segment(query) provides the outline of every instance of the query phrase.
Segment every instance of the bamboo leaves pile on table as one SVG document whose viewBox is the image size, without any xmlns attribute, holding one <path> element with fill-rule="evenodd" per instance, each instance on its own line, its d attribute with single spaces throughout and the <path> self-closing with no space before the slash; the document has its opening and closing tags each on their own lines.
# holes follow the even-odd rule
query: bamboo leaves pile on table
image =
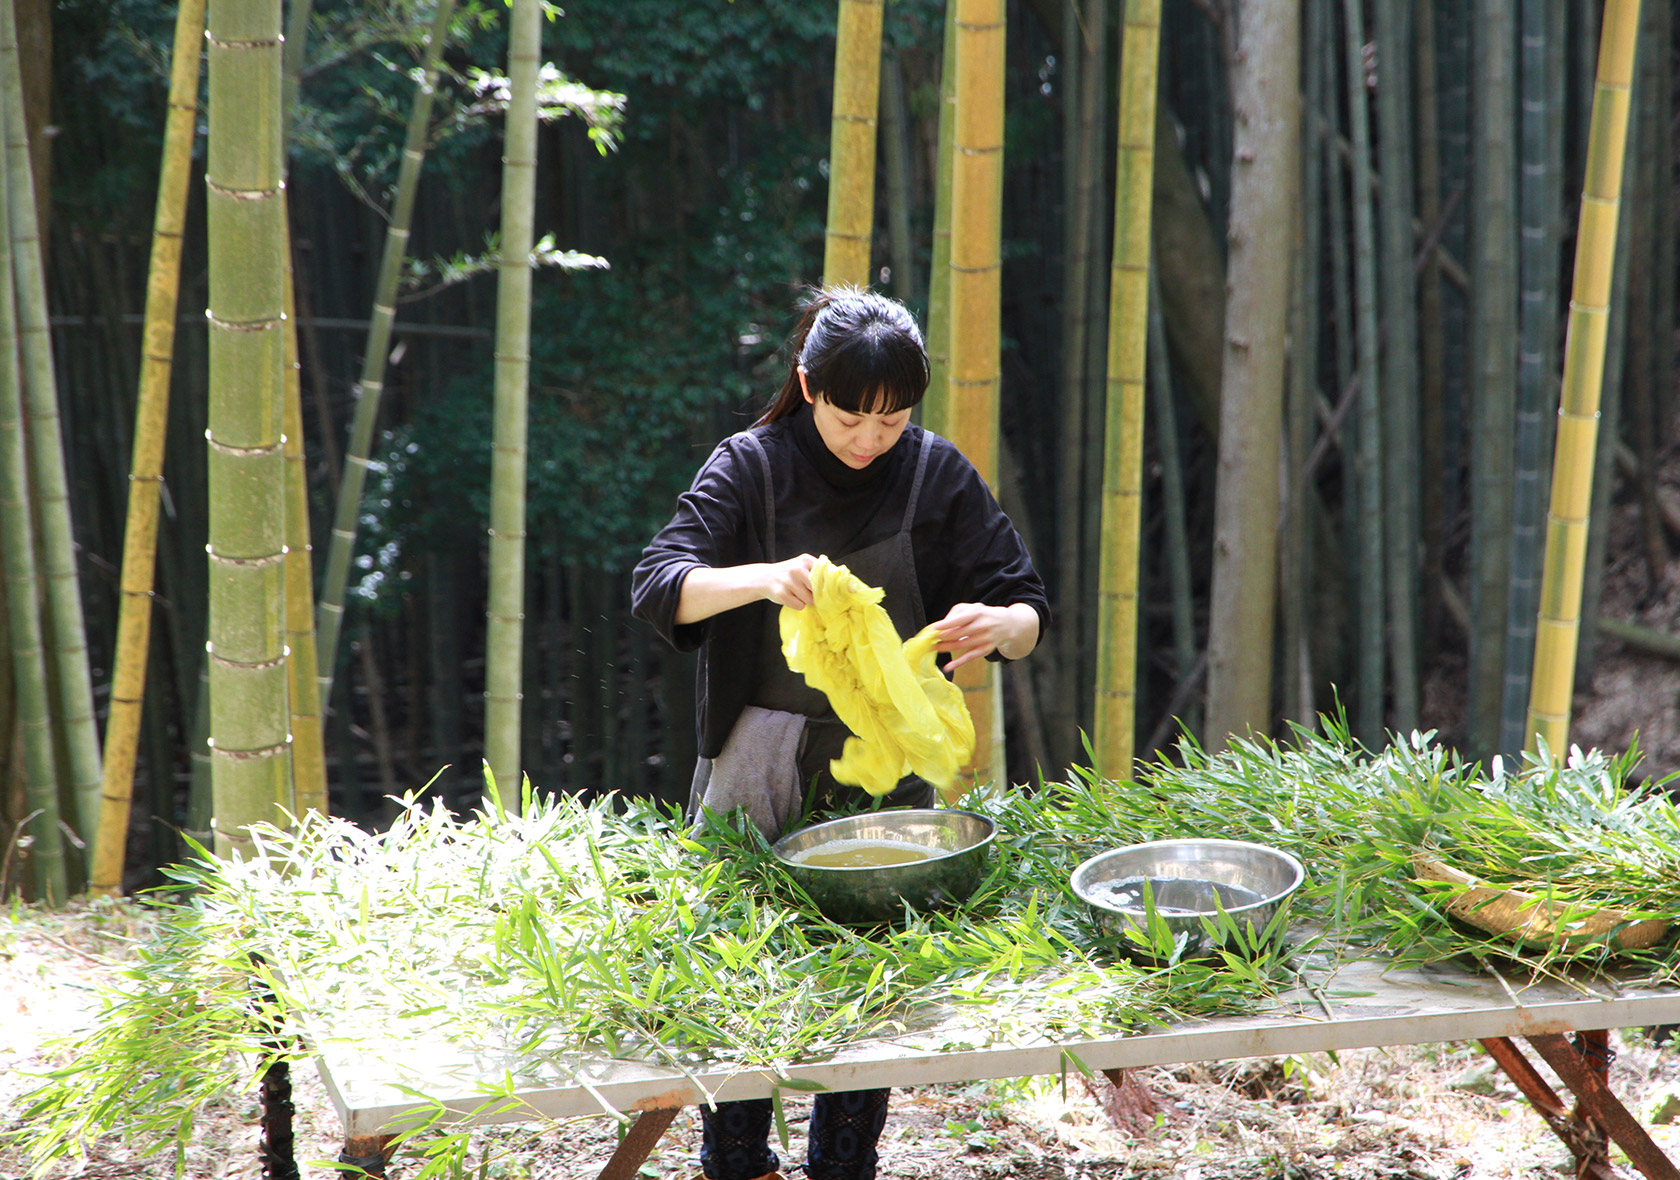
<svg viewBox="0 0 1680 1180">
<path fill-rule="evenodd" d="M 1640 916 L 1680 917 L 1680 812 L 1659 790 L 1625 786 L 1634 758 L 1581 752 L 1487 775 L 1419 734 L 1369 754 L 1329 718 L 1327 735 L 1237 743 L 1218 757 L 1186 745 L 1175 762 L 1140 768 L 1137 782 L 1113 783 L 1090 771 L 1031 789 L 970 793 L 969 802 L 1000 825 L 988 877 L 965 907 L 866 930 L 837 926 L 818 915 L 745 820 L 688 829 L 673 812 L 643 802 L 533 798 L 517 817 L 493 805 L 465 820 L 413 798 L 381 834 L 313 814 L 294 831 L 258 830 L 248 859 L 197 862 L 172 871 L 181 889 L 159 899 L 158 935 L 63 1069 L 44 1079 L 24 1120 L 37 1159 L 72 1152 L 79 1137 L 116 1128 L 157 1144 L 183 1141 L 195 1110 L 217 1091 L 244 1088 L 267 1061 L 305 1051 L 274 1032 L 302 1013 L 331 1036 L 362 1029 L 494 1044 L 549 1061 L 622 1054 L 687 1070 L 704 1061 L 777 1071 L 865 1039 L 937 1025 L 954 1046 L 1097 1035 L 1260 1005 L 1309 960 L 1300 947 L 1198 960 L 1133 961 L 1104 941 L 1067 885 L 1071 869 L 1091 854 L 1129 843 L 1177 837 L 1235 836 L 1283 848 L 1308 866 L 1308 882 L 1295 898 L 1292 930 L 1308 931 L 1316 969 L 1339 955 L 1385 953 L 1405 963 L 1471 954 L 1509 973 L 1604 961 L 1605 947 L 1527 949 L 1449 921 L 1438 889 L 1414 880 L 1413 854 L 1431 849 L 1487 881 L 1532 887 L 1582 906 L 1618 906 Z M 1649 982 L 1675 981 L 1674 938 L 1616 961 Z"/>
</svg>

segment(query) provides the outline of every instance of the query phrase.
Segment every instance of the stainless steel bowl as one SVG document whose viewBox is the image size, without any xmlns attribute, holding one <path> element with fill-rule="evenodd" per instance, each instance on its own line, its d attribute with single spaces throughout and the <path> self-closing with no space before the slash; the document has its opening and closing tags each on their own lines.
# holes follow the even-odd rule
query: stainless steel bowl
<svg viewBox="0 0 1680 1180">
<path fill-rule="evenodd" d="M 1257 941 L 1304 881 L 1304 868 L 1294 856 L 1262 844 L 1222 839 L 1177 839 L 1136 844 L 1102 853 L 1080 864 L 1071 875 L 1072 891 L 1087 904 L 1098 926 L 1107 934 L 1124 937 L 1133 948 L 1150 954 L 1158 947 L 1150 932 L 1151 916 L 1162 922 L 1173 939 L 1185 936 L 1185 954 L 1203 953 L 1222 942 L 1220 908 L 1251 945 Z M 1141 881 L 1150 882 L 1148 900 L 1153 906 L 1153 915 L 1142 896 Z"/>
<path fill-rule="evenodd" d="M 956 905 L 969 898 L 982 880 L 987 853 L 996 833 L 996 823 L 984 816 L 961 809 L 887 809 L 824 822 L 789 833 L 774 844 L 772 852 L 827 918 L 843 924 L 875 924 L 902 916 L 906 906 L 919 911 Z M 880 867 L 833 867 L 796 863 L 794 857 L 823 843 L 855 839 L 900 841 L 938 850 L 926 860 Z"/>
</svg>

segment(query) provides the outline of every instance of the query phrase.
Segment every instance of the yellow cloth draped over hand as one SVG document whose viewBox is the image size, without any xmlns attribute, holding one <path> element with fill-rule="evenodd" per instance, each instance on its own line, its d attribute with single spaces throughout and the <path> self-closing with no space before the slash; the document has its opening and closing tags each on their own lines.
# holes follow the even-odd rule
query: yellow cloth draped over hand
<svg viewBox="0 0 1680 1180">
<path fill-rule="evenodd" d="M 783 607 L 779 620 L 783 651 L 790 669 L 803 674 L 808 684 L 826 694 L 838 718 L 856 735 L 847 739 L 841 757 L 830 762 L 830 772 L 838 782 L 858 785 L 876 797 L 889 792 L 905 775 L 913 772 L 939 788 L 949 787 L 974 750 L 974 726 L 960 689 L 941 673 L 934 656 L 939 633 L 929 626 L 902 643 L 882 602 L 883 590 L 866 585 L 845 567 L 818 556 L 811 572 L 813 602 L 801 611 Z"/>
</svg>

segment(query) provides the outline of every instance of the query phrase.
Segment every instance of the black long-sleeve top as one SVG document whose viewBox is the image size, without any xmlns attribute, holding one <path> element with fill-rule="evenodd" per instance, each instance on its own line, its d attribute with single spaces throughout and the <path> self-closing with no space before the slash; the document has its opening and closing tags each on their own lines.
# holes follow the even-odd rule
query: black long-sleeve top
<svg viewBox="0 0 1680 1180">
<path fill-rule="evenodd" d="M 632 575 L 633 612 L 680 650 L 700 648 L 699 745 L 702 757 L 716 757 L 753 692 L 753 677 L 765 631 L 764 612 L 780 608 L 761 600 L 689 625 L 674 622 L 683 583 L 690 569 L 786 560 L 805 552 L 843 561 L 846 554 L 891 537 L 902 525 L 924 431 L 912 423 L 889 452 L 859 472 L 840 461 L 823 443 L 808 408 L 754 430 L 771 464 L 777 552 L 767 552 L 762 467 L 741 442 L 725 438 L 698 472 L 672 518 L 648 544 Z M 1049 628 L 1047 594 L 1021 538 L 973 466 L 951 443 L 935 435 L 911 530 L 919 586 L 928 621 L 937 621 L 962 601 L 1001 606 L 1026 602 L 1039 614 L 1041 637 Z"/>
</svg>

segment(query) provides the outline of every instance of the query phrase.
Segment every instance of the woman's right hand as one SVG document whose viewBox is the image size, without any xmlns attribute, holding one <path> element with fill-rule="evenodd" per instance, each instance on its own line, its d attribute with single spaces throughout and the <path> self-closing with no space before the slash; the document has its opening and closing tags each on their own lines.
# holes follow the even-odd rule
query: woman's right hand
<svg viewBox="0 0 1680 1180">
<path fill-rule="evenodd" d="M 811 572 L 816 559 L 808 553 L 784 561 L 776 563 L 765 563 L 766 584 L 765 597 L 775 604 L 797 610 L 803 609 L 812 602 L 814 592 L 811 579 Z"/>
<path fill-rule="evenodd" d="M 685 576 L 674 621 L 680 625 L 696 623 L 725 611 L 762 600 L 797 610 L 809 605 L 814 597 L 810 574 L 816 559 L 809 553 L 775 563 L 752 563 L 728 567 L 694 567 Z"/>
</svg>

